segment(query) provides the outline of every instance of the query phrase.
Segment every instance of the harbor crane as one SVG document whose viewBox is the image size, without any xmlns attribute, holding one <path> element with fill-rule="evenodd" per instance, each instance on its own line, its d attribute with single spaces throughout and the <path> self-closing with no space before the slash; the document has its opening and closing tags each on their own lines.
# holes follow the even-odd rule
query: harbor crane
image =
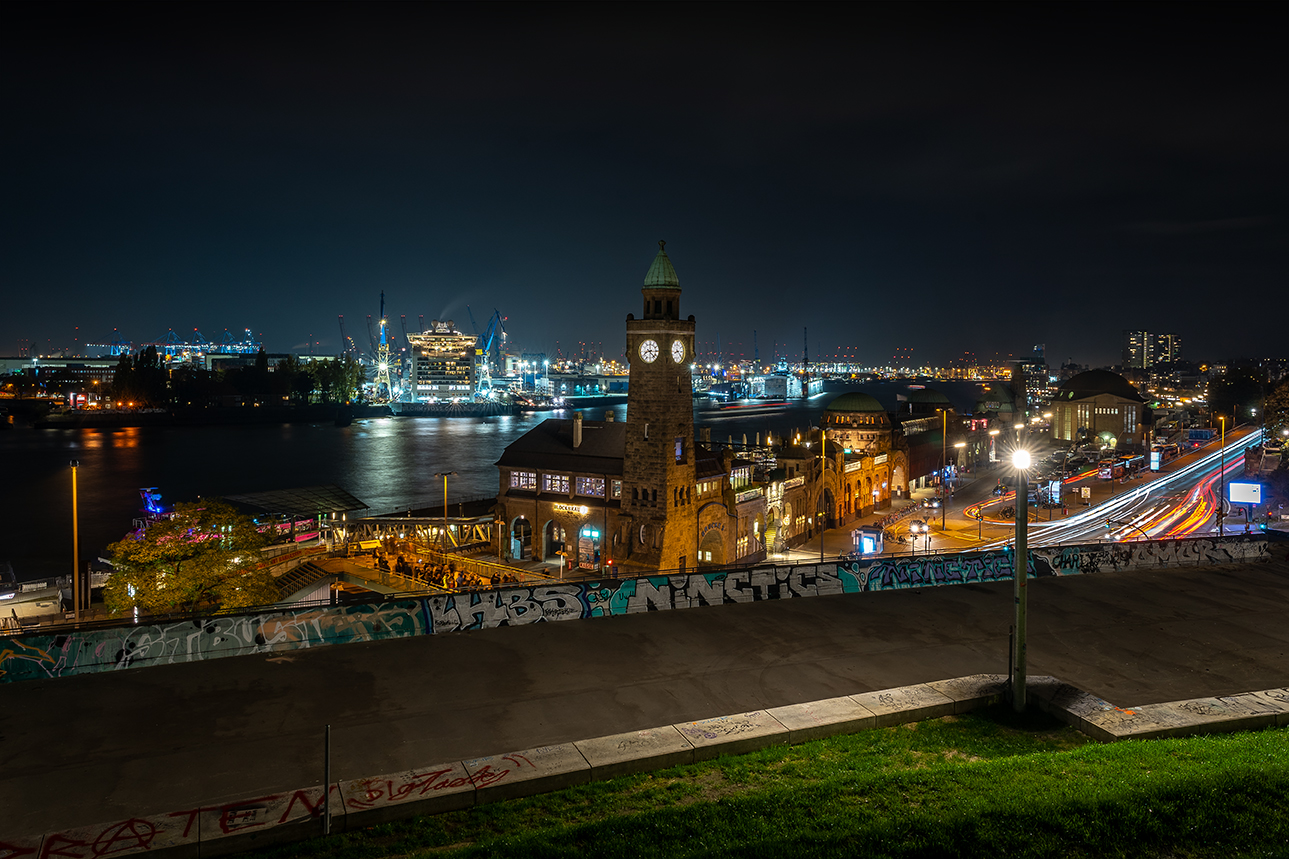
<svg viewBox="0 0 1289 859">
<path fill-rule="evenodd" d="M 390 365 L 391 361 L 390 350 L 387 335 L 387 320 L 385 316 L 385 295 L 382 289 L 380 308 L 380 339 L 376 351 L 376 366 L 374 402 L 388 402 L 393 399 L 393 390 L 390 378 Z"/>
</svg>

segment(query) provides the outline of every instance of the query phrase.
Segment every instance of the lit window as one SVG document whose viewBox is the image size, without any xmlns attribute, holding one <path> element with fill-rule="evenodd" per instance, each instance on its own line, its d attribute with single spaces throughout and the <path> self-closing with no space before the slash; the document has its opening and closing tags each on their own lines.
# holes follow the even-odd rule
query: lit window
<svg viewBox="0 0 1289 859">
<path fill-rule="evenodd" d="M 532 490 L 536 488 L 536 476 L 535 472 L 515 471 L 510 472 L 510 488 Z"/>
<path fill-rule="evenodd" d="M 581 477 L 577 477 L 577 494 L 598 497 L 603 497 L 605 490 L 605 482 L 603 478 Z"/>
<path fill-rule="evenodd" d="M 568 475 L 547 474 L 543 474 L 543 491 L 567 493 L 569 489 L 569 479 Z"/>
</svg>

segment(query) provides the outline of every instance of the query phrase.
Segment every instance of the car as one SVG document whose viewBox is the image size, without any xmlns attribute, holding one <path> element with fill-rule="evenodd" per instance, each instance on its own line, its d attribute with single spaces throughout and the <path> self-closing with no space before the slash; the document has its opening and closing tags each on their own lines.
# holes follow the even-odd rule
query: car
<svg viewBox="0 0 1289 859">
<path fill-rule="evenodd" d="M 942 505 L 942 500 L 937 496 L 926 500 L 925 506 L 932 509 L 939 509 Z"/>
</svg>

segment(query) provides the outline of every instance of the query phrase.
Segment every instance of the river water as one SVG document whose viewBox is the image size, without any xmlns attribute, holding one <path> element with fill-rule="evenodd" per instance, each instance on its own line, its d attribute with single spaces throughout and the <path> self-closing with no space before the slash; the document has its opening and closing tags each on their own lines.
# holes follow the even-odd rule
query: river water
<svg viewBox="0 0 1289 859">
<path fill-rule="evenodd" d="M 93 558 L 128 531 L 140 508 L 140 487 L 158 487 L 165 503 L 215 496 L 335 484 L 357 497 L 374 513 L 435 506 L 443 502 L 443 483 L 432 476 L 437 472 L 456 471 L 446 487 L 449 502 L 496 496 L 499 487 L 496 463 L 507 445 L 548 417 L 568 417 L 560 411 L 485 418 L 381 418 L 358 420 L 346 428 L 329 423 L 206 427 L 34 430 L 24 426 L 0 434 L 0 471 L 5 477 L 0 509 L 0 567 L 11 561 L 20 581 L 68 574 L 72 568 L 71 460 L 76 458 L 81 558 Z M 831 387 L 824 395 L 771 407 L 721 409 L 713 403 L 695 401 L 695 425 L 711 428 L 713 441 L 755 442 L 757 433 L 780 435 L 815 424 L 828 402 L 846 388 Z M 862 387 L 893 407 L 898 384 Z M 624 421 L 626 405 L 583 409 L 586 419 L 602 419 L 608 409 Z"/>
</svg>

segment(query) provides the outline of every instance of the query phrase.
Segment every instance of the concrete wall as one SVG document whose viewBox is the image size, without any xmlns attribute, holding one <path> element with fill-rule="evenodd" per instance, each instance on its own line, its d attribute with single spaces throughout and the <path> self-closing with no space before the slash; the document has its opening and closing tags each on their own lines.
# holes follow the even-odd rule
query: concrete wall
<svg viewBox="0 0 1289 859">
<path fill-rule="evenodd" d="M 40 635 L 0 637 L 0 683 L 353 642 L 725 604 L 894 589 L 1011 580 L 1014 563 L 1010 551 L 997 551 L 788 566 L 762 565 L 750 569 L 571 583 L 554 583 L 368 604 L 305 609 Z M 1288 545 L 1263 536 L 1040 548 L 1031 552 L 1031 576 L 1094 574 L 1100 572 L 1248 562 L 1283 556 Z"/>
</svg>

